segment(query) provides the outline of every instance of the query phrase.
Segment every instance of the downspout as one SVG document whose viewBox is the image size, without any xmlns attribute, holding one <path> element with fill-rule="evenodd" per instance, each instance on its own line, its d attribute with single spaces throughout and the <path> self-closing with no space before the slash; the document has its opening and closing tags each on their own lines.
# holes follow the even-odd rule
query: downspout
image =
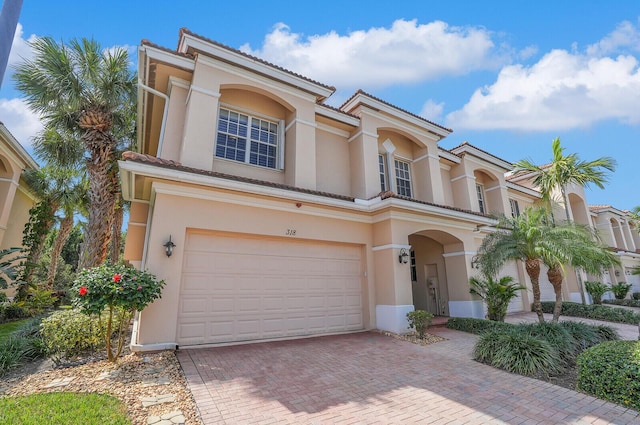
<svg viewBox="0 0 640 425">
<path fill-rule="evenodd" d="M 164 108 L 162 122 L 160 131 L 157 151 L 156 156 L 157 158 L 161 155 L 165 130 L 166 122 L 168 111 L 169 101 L 169 97 L 165 94 L 144 84 L 140 78 L 138 80 L 138 86 L 152 94 L 161 97 L 164 101 Z"/>
</svg>

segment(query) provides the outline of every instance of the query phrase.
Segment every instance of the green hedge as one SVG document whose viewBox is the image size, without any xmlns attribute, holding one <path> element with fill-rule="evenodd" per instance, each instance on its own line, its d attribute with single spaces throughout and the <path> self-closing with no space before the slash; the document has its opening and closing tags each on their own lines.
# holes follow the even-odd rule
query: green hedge
<svg viewBox="0 0 640 425">
<path fill-rule="evenodd" d="M 503 322 L 489 321 L 491 320 L 472 318 L 466 318 L 452 317 L 448 319 L 446 326 L 447 328 L 461 331 L 476 334 L 481 334 L 485 332 L 500 329 L 509 329 L 515 326 L 515 325 Z"/>
<path fill-rule="evenodd" d="M 602 300 L 603 304 L 621 305 L 624 306 L 632 307 L 636 307 L 640 308 L 640 299 L 623 299 L 621 300 L 617 299 L 614 299 L 610 300 Z"/>
<path fill-rule="evenodd" d="M 596 397 L 614 402 L 640 411 L 640 342 L 634 341 L 613 341 L 606 342 L 586 350 L 577 357 L 578 373 L 577 388 Z"/>
<path fill-rule="evenodd" d="M 569 302 L 563 302 L 562 306 L 561 315 L 586 318 L 613 322 L 631 324 L 636 325 L 640 323 L 640 314 L 628 309 L 611 307 L 603 305 L 584 305 L 579 303 Z M 552 313 L 556 302 L 542 302 L 542 308 L 544 313 Z"/>
</svg>

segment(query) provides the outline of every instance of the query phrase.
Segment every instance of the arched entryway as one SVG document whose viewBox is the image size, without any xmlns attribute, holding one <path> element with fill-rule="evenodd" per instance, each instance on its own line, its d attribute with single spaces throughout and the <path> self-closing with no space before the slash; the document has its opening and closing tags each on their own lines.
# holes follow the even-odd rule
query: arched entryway
<svg viewBox="0 0 640 425">
<path fill-rule="evenodd" d="M 409 243 L 411 247 L 411 269 L 412 291 L 414 308 L 428 311 L 437 316 L 450 316 L 450 302 L 461 289 L 449 284 L 454 278 L 456 282 L 461 280 L 460 272 L 464 275 L 463 282 L 467 282 L 466 271 L 453 265 L 453 261 L 464 260 L 465 255 L 463 242 L 455 236 L 440 230 L 426 230 L 409 235 Z"/>
</svg>

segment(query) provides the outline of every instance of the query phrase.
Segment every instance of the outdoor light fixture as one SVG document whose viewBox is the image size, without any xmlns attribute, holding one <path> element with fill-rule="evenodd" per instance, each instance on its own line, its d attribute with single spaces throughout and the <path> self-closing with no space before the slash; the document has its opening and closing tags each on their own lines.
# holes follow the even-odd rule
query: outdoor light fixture
<svg viewBox="0 0 640 425">
<path fill-rule="evenodd" d="M 401 264 L 405 264 L 408 262 L 409 256 L 408 252 L 406 248 L 401 248 L 399 256 L 399 261 Z"/>
<path fill-rule="evenodd" d="M 471 262 L 471 268 L 474 269 L 478 269 L 479 267 L 479 259 L 477 255 L 476 255 L 472 257 Z"/>
<path fill-rule="evenodd" d="M 615 272 L 615 276 L 620 276 L 620 273 L 617 269 Z"/>
<path fill-rule="evenodd" d="M 171 235 L 170 234 L 169 240 L 164 244 L 166 256 L 169 257 L 172 255 L 173 251 L 173 249 L 176 245 L 172 242 L 171 237 Z"/>
</svg>

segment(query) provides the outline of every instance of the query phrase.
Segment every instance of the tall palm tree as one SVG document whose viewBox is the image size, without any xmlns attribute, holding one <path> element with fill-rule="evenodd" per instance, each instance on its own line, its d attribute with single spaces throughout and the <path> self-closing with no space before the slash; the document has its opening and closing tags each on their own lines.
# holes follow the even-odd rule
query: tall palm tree
<svg viewBox="0 0 640 425">
<path fill-rule="evenodd" d="M 566 191 L 569 184 L 574 184 L 584 187 L 593 184 L 604 190 L 604 184 L 608 182 L 608 173 L 615 171 L 616 161 L 611 157 L 601 157 L 591 161 L 582 161 L 576 153 L 565 155 L 559 137 L 552 141 L 552 151 L 553 157 L 551 162 L 545 166 L 539 166 L 526 159 L 514 163 L 514 172 L 535 172 L 534 184 L 539 187 L 544 199 L 548 204 L 552 215 L 553 208 L 551 204 L 553 191 L 559 189 L 567 223 L 571 221 L 568 198 Z M 586 300 L 580 277 L 577 275 L 582 303 L 586 304 Z M 549 270 L 555 279 L 563 274 L 561 269 Z"/>
<path fill-rule="evenodd" d="M 551 162 L 544 166 L 539 166 L 526 159 L 520 160 L 514 164 L 513 172 L 535 172 L 534 184 L 538 186 L 545 200 L 550 202 L 554 190 L 559 190 L 562 198 L 567 222 L 571 221 L 569 213 L 568 200 L 566 190 L 568 185 L 575 184 L 584 187 L 593 184 L 604 190 L 604 184 L 608 182 L 608 173 L 615 171 L 616 162 L 613 158 L 607 157 L 598 158 L 592 161 L 582 161 L 576 153 L 565 155 L 564 149 L 561 145 L 560 138 L 555 138 L 552 143 L 552 149 L 553 157 Z"/>
<path fill-rule="evenodd" d="M 26 60 L 17 66 L 14 75 L 17 89 L 23 93 L 30 108 L 41 115 L 47 127 L 64 134 L 76 135 L 82 143 L 86 156 L 86 164 L 89 181 L 89 210 L 84 254 L 82 267 L 89 267 L 99 264 L 105 260 L 111 235 L 117 188 L 113 188 L 113 180 L 109 172 L 112 155 L 115 145 L 114 129 L 130 119 L 131 103 L 135 103 L 136 89 L 136 74 L 129 69 L 130 63 L 127 51 L 122 48 L 103 50 L 96 41 L 87 39 L 74 39 L 68 44 L 59 44 L 50 37 L 41 37 L 30 43 L 34 53 L 34 60 Z"/>
<path fill-rule="evenodd" d="M 562 271 L 562 265 L 582 266 L 591 271 L 599 272 L 601 267 L 619 262 L 617 257 L 605 247 L 597 242 L 588 228 L 570 223 L 553 224 L 547 209 L 539 207 L 530 207 L 517 217 L 501 217 L 498 222 L 496 231 L 486 236 L 478 251 L 478 263 L 485 276 L 495 276 L 508 260 L 521 260 L 525 265 L 525 269 L 532 283 L 534 309 L 541 323 L 545 322 L 542 309 L 539 279 L 542 263 L 551 269 Z M 550 277 L 556 297 L 556 304 L 554 310 L 553 321 L 557 321 L 562 307 L 561 293 L 562 273 L 558 276 L 554 274 Z"/>
</svg>

